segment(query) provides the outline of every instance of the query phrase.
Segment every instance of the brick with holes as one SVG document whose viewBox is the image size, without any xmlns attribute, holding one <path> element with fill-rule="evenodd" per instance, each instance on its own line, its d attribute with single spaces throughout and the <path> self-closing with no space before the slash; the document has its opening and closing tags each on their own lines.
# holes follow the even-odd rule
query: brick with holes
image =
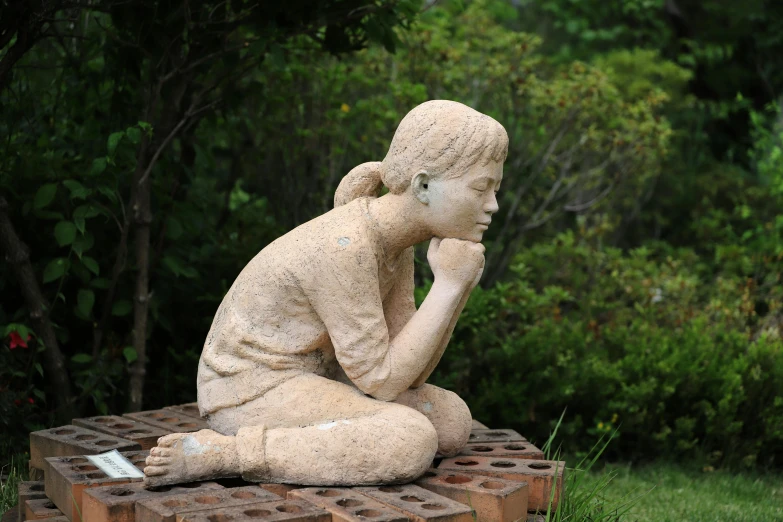
<svg viewBox="0 0 783 522">
<path fill-rule="evenodd" d="M 126 451 L 140 450 L 141 446 L 137 443 L 131 441 L 73 425 L 67 425 L 59 427 L 30 433 L 30 465 L 34 467 L 45 471 L 44 459 L 50 457 L 57 457 L 87 455 L 93 455 L 116 449 L 121 452 Z"/>
<path fill-rule="evenodd" d="M 84 456 L 75 457 L 55 457 L 45 459 L 46 472 L 45 477 L 45 493 L 69 520 L 80 520 L 80 515 L 82 508 L 83 491 L 86 489 L 110 485 L 118 485 L 133 482 L 141 482 L 142 478 L 111 478 L 94 465 Z M 138 469 L 143 470 L 148 451 L 122 452 Z"/>
<path fill-rule="evenodd" d="M 123 416 L 143 423 L 151 426 L 179 433 L 192 432 L 210 428 L 204 420 L 177 413 L 171 410 L 161 409 L 155 410 L 124 414 Z"/>
<path fill-rule="evenodd" d="M 153 498 L 162 498 L 180 494 L 198 491 L 206 491 L 225 488 L 215 482 L 199 482 L 147 489 L 143 483 L 136 482 L 115 486 L 99 487 L 85 490 L 82 495 L 82 508 L 83 520 L 91 522 L 133 522 L 135 518 L 135 506 L 136 502 Z"/>
<path fill-rule="evenodd" d="M 547 511 L 554 487 L 554 496 L 551 509 L 555 509 L 560 498 L 565 462 L 559 461 L 516 459 L 481 457 L 470 457 L 457 457 L 445 459 L 439 464 L 438 469 L 447 471 L 496 477 L 518 482 L 527 482 L 529 487 L 529 493 L 528 510 L 532 510 Z"/>
<path fill-rule="evenodd" d="M 333 522 L 365 522 L 368 518 L 376 522 L 407 522 L 408 518 L 401 513 L 380 503 L 369 497 L 348 488 L 326 487 L 317 487 L 292 490 L 288 494 L 289 500 L 299 500 L 311 503 L 331 513 Z"/>
<path fill-rule="evenodd" d="M 288 493 L 293 490 L 308 487 L 306 486 L 286 484 L 266 483 L 259 483 L 258 486 L 266 490 L 283 498 L 287 498 Z"/>
<path fill-rule="evenodd" d="M 412 521 L 419 522 L 473 522 L 474 511 L 470 507 L 412 484 L 407 485 L 370 487 L 358 487 L 354 490 L 374 499 L 383 504 L 402 513 Z"/>
<path fill-rule="evenodd" d="M 225 509 L 237 506 L 262 502 L 281 501 L 280 497 L 256 486 L 248 486 L 238 488 L 214 490 L 203 492 L 196 492 L 184 493 L 163 498 L 154 498 L 138 501 L 135 506 L 135 522 L 175 522 L 180 520 L 181 516 L 194 512 L 215 509 Z"/>
<path fill-rule="evenodd" d="M 506 429 L 472 429 L 467 444 L 484 444 L 494 442 L 527 442 L 527 439 L 514 430 Z"/>
<path fill-rule="evenodd" d="M 332 518 L 331 513 L 306 502 L 287 500 L 282 500 L 260 503 L 255 503 L 238 506 L 212 509 L 204 511 L 192 512 L 177 516 L 177 522 L 221 522 L 235 520 L 241 520 L 260 519 L 271 522 L 331 522 Z"/>
<path fill-rule="evenodd" d="M 143 451 L 151 448 L 157 445 L 157 439 L 173 431 L 151 426 L 129 418 L 109 415 L 85 418 L 73 419 L 72 423 L 77 426 L 93 430 L 94 431 L 111 435 L 138 443 Z"/>
<path fill-rule="evenodd" d="M 28 500 L 32 500 L 46 498 L 43 481 L 21 481 L 18 486 L 18 503 L 17 507 L 18 511 L 17 515 L 20 522 L 25 520 L 25 502 Z"/>
<path fill-rule="evenodd" d="M 440 495 L 470 506 L 475 510 L 478 522 L 514 522 L 525 517 L 528 509 L 528 485 L 524 482 L 513 482 L 501 478 L 450 472 L 431 468 L 423 477 L 416 481 L 416 485 Z"/>
<path fill-rule="evenodd" d="M 200 419 L 201 417 L 198 406 L 196 402 L 164 407 L 165 410 L 170 410 L 175 412 L 179 414 L 194 418 Z"/>
<path fill-rule="evenodd" d="M 473 418 L 472 423 L 472 428 L 473 430 L 482 429 L 489 429 L 488 427 L 479 421 Z"/>
<path fill-rule="evenodd" d="M 58 516 L 62 516 L 63 514 L 52 501 L 47 498 L 41 499 L 25 500 L 24 518 L 20 520 L 37 520 L 50 519 Z"/>
<path fill-rule="evenodd" d="M 478 456 L 527 459 L 544 460 L 544 453 L 538 448 L 528 442 L 495 442 L 493 443 L 486 443 L 470 444 L 466 446 L 459 452 L 458 456 Z"/>
</svg>

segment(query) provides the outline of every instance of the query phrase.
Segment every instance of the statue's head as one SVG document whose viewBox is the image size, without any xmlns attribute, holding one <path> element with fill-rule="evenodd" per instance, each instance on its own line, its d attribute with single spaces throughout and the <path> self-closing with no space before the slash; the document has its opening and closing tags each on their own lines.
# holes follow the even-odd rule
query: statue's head
<svg viewBox="0 0 783 522">
<path fill-rule="evenodd" d="M 493 213 L 498 210 L 495 195 L 502 177 L 502 165 L 507 155 L 508 139 L 505 129 L 494 119 L 458 102 L 443 100 L 433 100 L 419 105 L 405 116 L 398 127 L 386 156 L 382 162 L 372 162 L 359 165 L 343 178 L 335 194 L 335 207 L 362 196 L 377 196 L 382 185 L 387 186 L 391 194 L 409 196 L 425 207 L 422 211 L 434 235 L 479 241 Z"/>
</svg>

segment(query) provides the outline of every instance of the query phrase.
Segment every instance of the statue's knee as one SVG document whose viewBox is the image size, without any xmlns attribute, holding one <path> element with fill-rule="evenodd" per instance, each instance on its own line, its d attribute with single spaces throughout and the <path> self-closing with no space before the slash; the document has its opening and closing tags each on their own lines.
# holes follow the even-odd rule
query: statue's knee
<svg viewBox="0 0 783 522">
<path fill-rule="evenodd" d="M 388 469 L 393 471 L 393 481 L 403 483 L 412 481 L 421 476 L 431 465 L 438 448 L 438 434 L 434 426 L 424 415 L 406 408 L 395 412 L 394 426 L 384 439 L 388 443 L 384 444 Z"/>
<path fill-rule="evenodd" d="M 438 452 L 445 456 L 452 456 L 458 453 L 468 441 L 472 425 L 472 418 L 470 410 L 464 401 L 456 394 L 447 390 L 441 390 L 440 403 L 437 409 L 438 416 L 432 420 L 438 432 Z"/>
</svg>

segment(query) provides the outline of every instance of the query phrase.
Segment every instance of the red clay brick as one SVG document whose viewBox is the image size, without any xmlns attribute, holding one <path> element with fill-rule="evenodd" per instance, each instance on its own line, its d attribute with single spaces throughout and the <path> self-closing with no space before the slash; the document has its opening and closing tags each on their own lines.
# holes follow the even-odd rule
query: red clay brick
<svg viewBox="0 0 783 522">
<path fill-rule="evenodd" d="M 59 509 L 71 520 L 80 520 L 79 515 L 82 511 L 83 492 L 85 489 L 111 485 L 118 485 L 133 482 L 142 482 L 141 478 L 128 479 L 124 478 L 111 478 L 97 468 L 84 456 L 76 457 L 61 457 L 49 458 L 45 460 L 46 469 L 45 488 L 46 494 Z M 148 451 L 122 452 L 137 468 L 143 470 Z"/>
<path fill-rule="evenodd" d="M 177 516 L 177 522 L 219 522 L 239 520 L 261 519 L 265 521 L 276 522 L 282 521 L 291 522 L 331 522 L 332 518 L 330 513 L 304 501 L 281 500 L 276 501 L 248 504 L 241 506 L 214 509 L 189 513 Z"/>
<path fill-rule="evenodd" d="M 472 423 L 472 428 L 473 430 L 482 429 L 489 429 L 488 427 L 479 421 L 473 418 Z"/>
<path fill-rule="evenodd" d="M 416 481 L 416 485 L 440 495 L 469 506 L 475 510 L 478 522 L 515 522 L 525 517 L 528 509 L 528 485 L 524 482 L 515 482 L 495 477 L 455 473 L 431 468 L 423 477 Z"/>
<path fill-rule="evenodd" d="M 359 492 L 378 501 L 383 504 L 402 513 L 412 521 L 419 522 L 473 522 L 473 510 L 469 507 L 445 497 L 439 495 L 415 485 L 408 484 L 397 486 L 360 487 L 354 489 Z"/>
<path fill-rule="evenodd" d="M 284 500 L 277 496 L 256 486 L 248 486 L 239 488 L 215 490 L 207 492 L 197 492 L 185 493 L 164 498 L 153 498 L 140 501 L 136 503 L 135 512 L 135 522 L 172 522 L 179 521 L 182 515 L 205 510 L 223 509 L 257 503 Z"/>
<path fill-rule="evenodd" d="M 153 498 L 161 498 L 190 492 L 223 489 L 220 485 L 214 482 L 198 482 L 173 486 L 166 486 L 148 489 L 142 483 L 138 482 L 114 486 L 105 486 L 85 490 L 82 495 L 82 513 L 84 522 L 135 522 L 135 505 L 137 501 Z"/>
<path fill-rule="evenodd" d="M 18 496 L 17 515 L 19 522 L 25 521 L 25 502 L 28 500 L 32 500 L 46 498 L 44 482 L 42 481 L 24 481 L 19 483 L 18 490 Z"/>
<path fill-rule="evenodd" d="M 544 460 L 544 455 L 542 451 L 528 442 L 494 442 L 496 443 L 474 444 L 469 444 L 461 450 L 458 456 L 482 456 L 491 457 L 516 458 L 540 460 Z"/>
<path fill-rule="evenodd" d="M 554 483 L 555 493 L 552 503 L 552 509 L 556 508 L 560 496 L 565 462 L 559 461 L 512 459 L 502 459 L 487 457 L 456 457 L 443 460 L 438 467 L 439 470 L 448 470 L 463 473 L 492 476 L 518 482 L 527 482 L 529 486 L 529 498 L 528 509 L 532 511 L 536 510 L 543 511 L 547 510 Z"/>
<path fill-rule="evenodd" d="M 263 483 L 256 485 L 282 498 L 287 498 L 288 493 L 293 490 L 307 487 L 308 486 L 303 486 L 287 484 Z"/>
<path fill-rule="evenodd" d="M 399 512 L 388 507 L 367 496 L 361 494 L 349 488 L 341 488 L 320 487 L 292 490 L 288 495 L 289 500 L 299 500 L 313 504 L 330 512 L 333 522 L 366 522 L 369 518 L 374 522 L 407 522 L 408 518 Z"/>
<path fill-rule="evenodd" d="M 34 499 L 25 501 L 24 518 L 23 520 L 35 520 L 50 519 L 54 517 L 62 516 L 63 514 L 49 499 L 44 498 L 42 499 Z"/>
<path fill-rule="evenodd" d="M 138 443 L 142 450 L 150 449 L 157 445 L 157 439 L 167 434 L 172 433 L 172 431 L 150 426 L 147 424 L 128 418 L 117 416 L 100 416 L 96 417 L 73 419 L 72 423 L 75 425 Z"/>
<path fill-rule="evenodd" d="M 485 444 L 491 442 L 527 442 L 527 439 L 515 431 L 508 429 L 472 429 L 469 437 L 468 444 Z"/>
<path fill-rule="evenodd" d="M 170 410 L 175 412 L 179 414 L 194 418 L 200 419 L 201 417 L 198 406 L 196 402 L 164 407 L 165 410 Z"/>
<path fill-rule="evenodd" d="M 72 425 L 66 425 L 59 427 L 30 433 L 30 465 L 36 468 L 45 470 L 44 459 L 50 457 L 58 457 L 84 455 L 93 455 L 116 449 L 120 451 L 127 451 L 140 450 L 141 446 L 134 442 Z"/>
<path fill-rule="evenodd" d="M 194 432 L 203 429 L 210 428 L 204 420 L 177 413 L 171 410 L 164 409 L 124 414 L 123 416 L 143 423 L 152 426 L 173 432 L 183 433 L 188 432 Z"/>
</svg>

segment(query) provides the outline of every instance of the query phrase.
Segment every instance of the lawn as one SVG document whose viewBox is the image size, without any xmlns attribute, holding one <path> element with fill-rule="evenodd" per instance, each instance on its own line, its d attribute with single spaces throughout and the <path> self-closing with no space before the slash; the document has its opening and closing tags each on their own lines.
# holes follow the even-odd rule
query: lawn
<svg viewBox="0 0 783 522">
<path fill-rule="evenodd" d="M 768 522 L 783 521 L 783 475 L 739 474 L 721 471 L 702 472 L 672 464 L 656 463 L 639 467 L 613 465 L 591 473 L 587 481 L 594 484 L 608 473 L 616 473 L 615 478 L 604 492 L 606 500 L 616 502 L 626 496 L 633 497 L 641 496 L 623 521 L 628 522 Z"/>
</svg>

